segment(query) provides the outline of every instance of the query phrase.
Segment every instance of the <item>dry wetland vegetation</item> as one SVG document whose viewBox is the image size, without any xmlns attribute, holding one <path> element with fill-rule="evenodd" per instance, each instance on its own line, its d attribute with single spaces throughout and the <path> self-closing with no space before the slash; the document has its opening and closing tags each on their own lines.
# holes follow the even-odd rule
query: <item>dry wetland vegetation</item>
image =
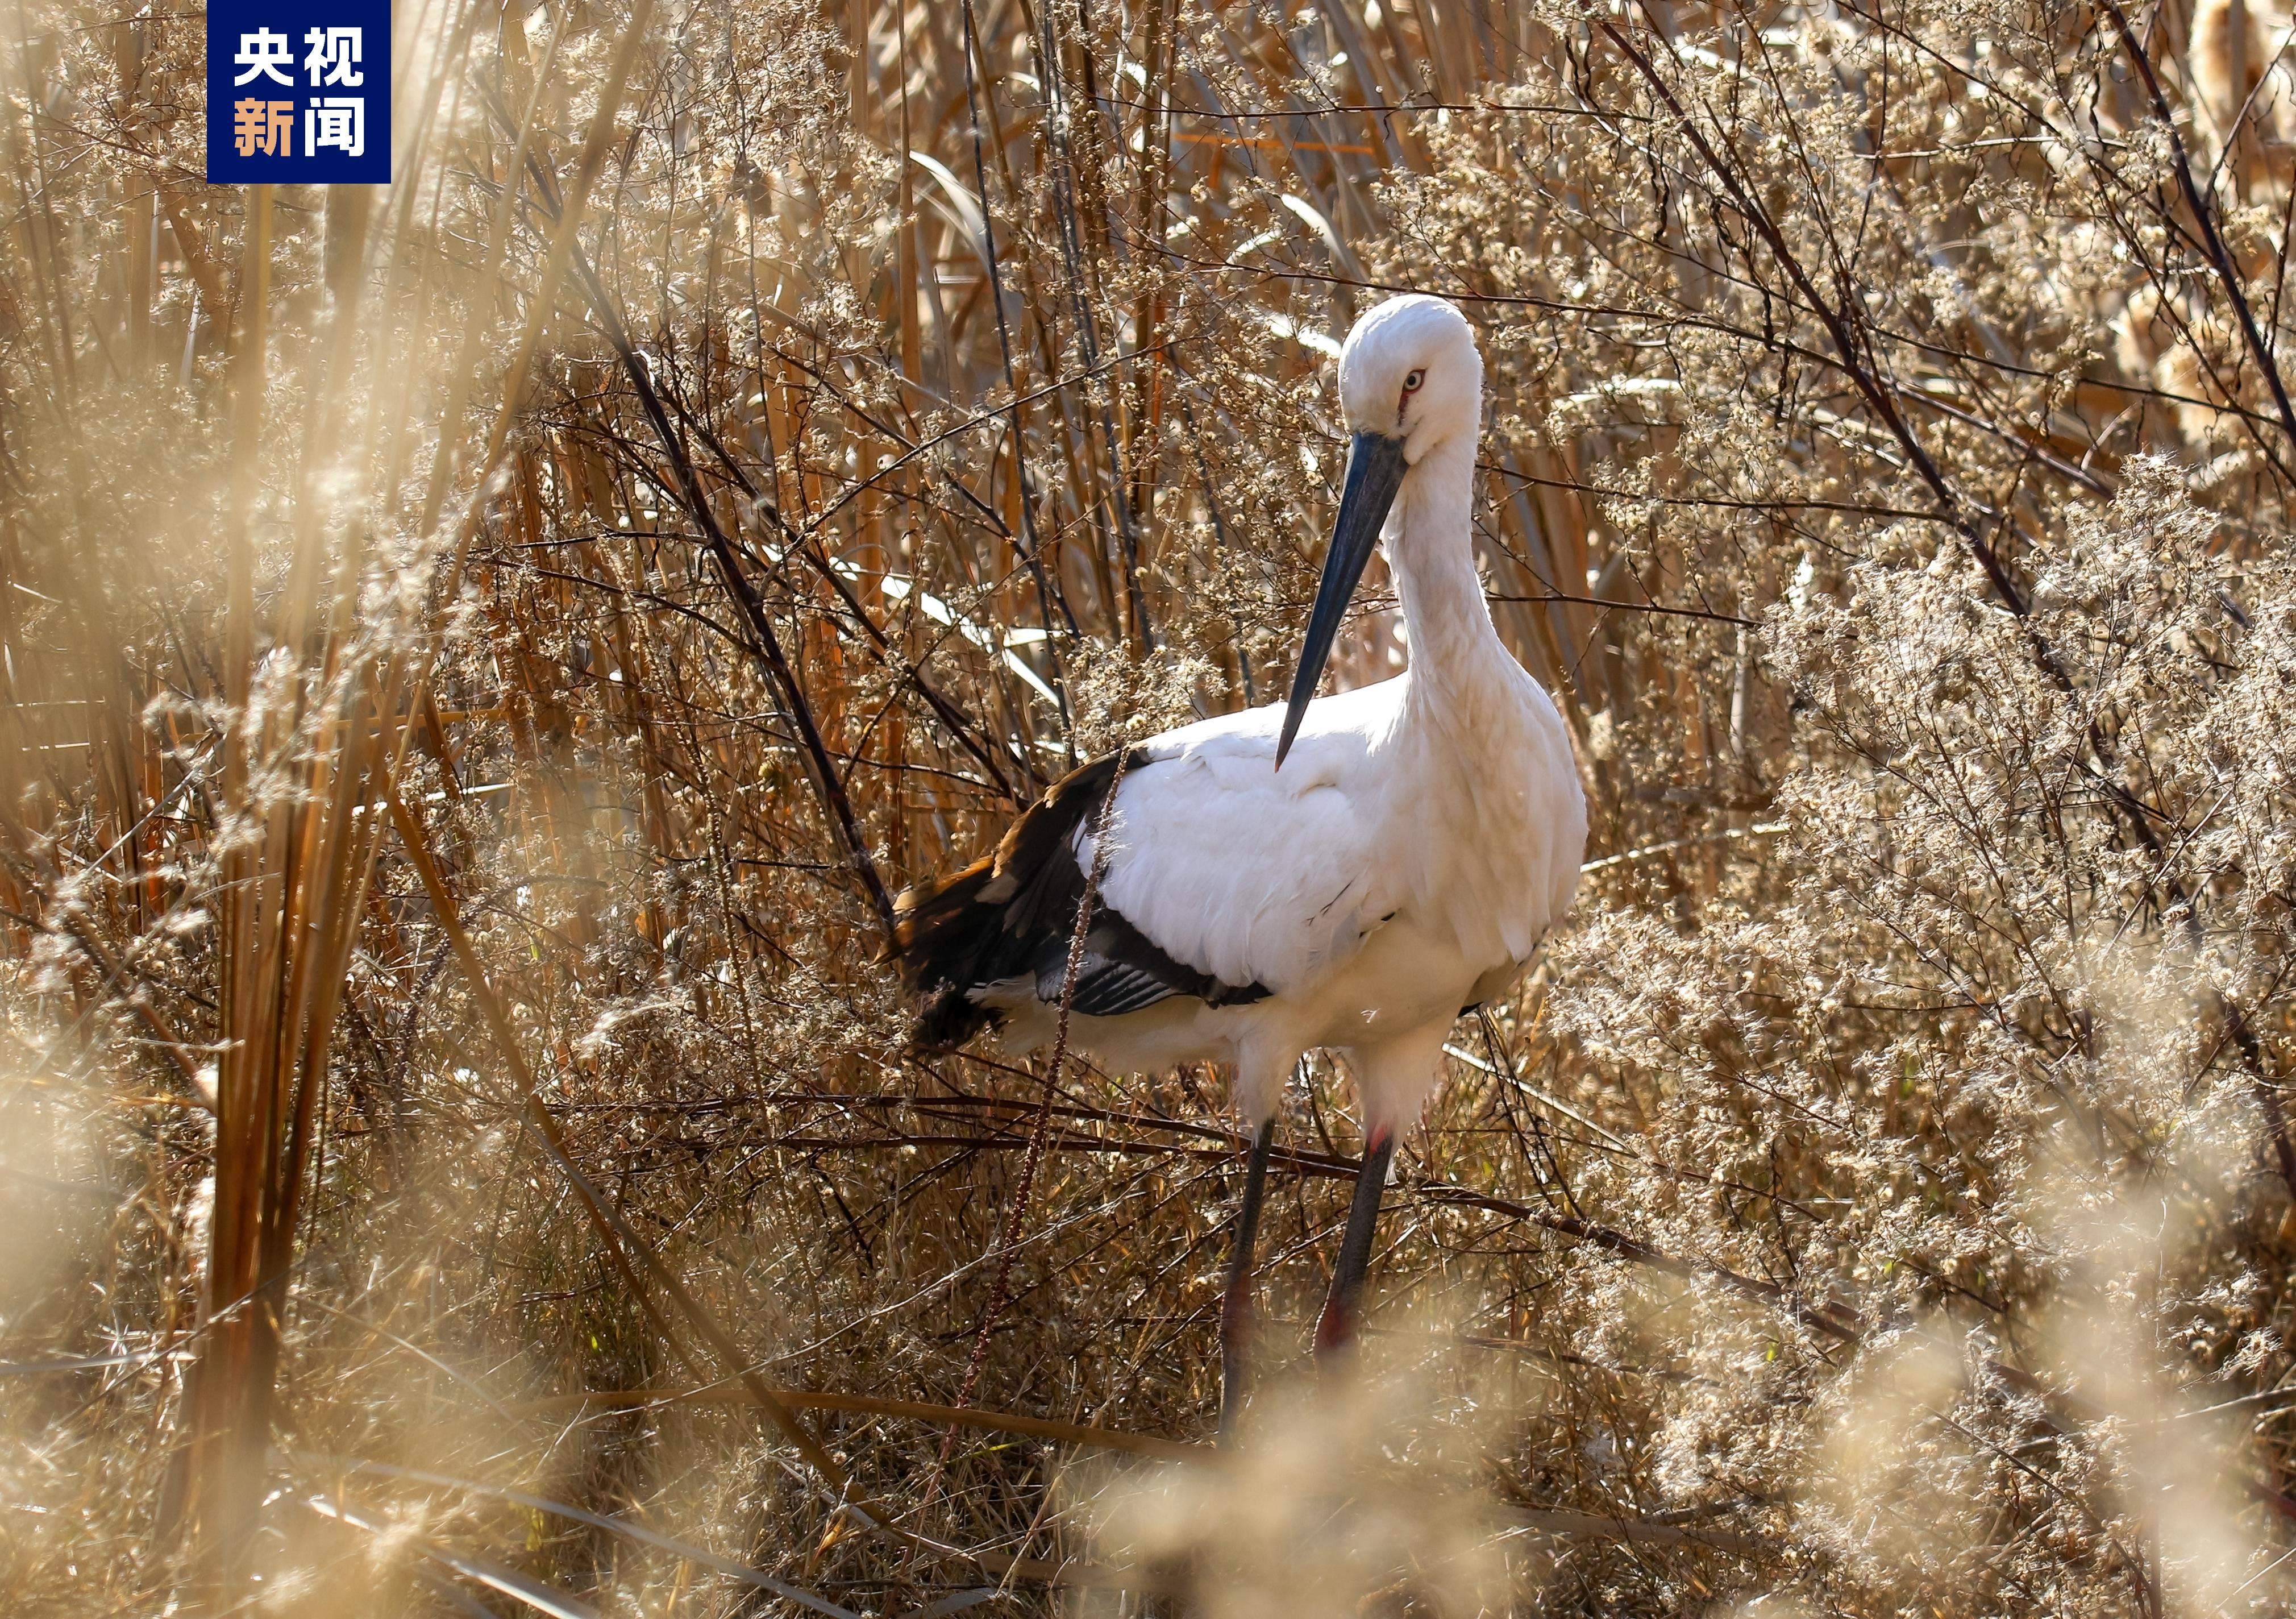
<svg viewBox="0 0 2296 1619">
<path fill-rule="evenodd" d="M 1935 0 L 1743 8 L 1572 0 L 400 0 L 392 187 L 205 186 L 200 13 L 20 0 L 0 32 L 0 1603 L 12 1614 L 2240 1615 L 2296 1602 L 2296 45 L 2262 0 Z M 882 946 L 902 884 L 975 854 L 1050 779 L 1123 737 L 1281 694 L 1343 470 L 1331 356 L 1357 314 L 1406 287 L 1458 300 L 1489 364 L 1478 544 L 1500 630 L 1565 711 L 1594 826 L 1578 908 L 1510 1000 L 1455 1030 L 1447 1088 L 1398 1159 L 1357 1377 L 1319 1386 L 1305 1351 L 1359 1151 L 1345 1075 L 1316 1060 L 1290 1097 L 1269 1195 L 1259 1393 L 1232 1454 L 1214 1450 L 1219 1271 L 1242 1164 L 1218 1076 L 913 1056 Z M 1335 668 L 1359 683 L 1404 656 L 1378 573 Z"/>
</svg>

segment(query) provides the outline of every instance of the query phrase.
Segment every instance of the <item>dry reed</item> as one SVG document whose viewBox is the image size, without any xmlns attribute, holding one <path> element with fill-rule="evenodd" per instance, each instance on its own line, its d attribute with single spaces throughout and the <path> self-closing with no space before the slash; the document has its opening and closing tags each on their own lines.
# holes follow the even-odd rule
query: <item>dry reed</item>
<svg viewBox="0 0 2296 1619">
<path fill-rule="evenodd" d="M 393 187 L 205 187 L 199 17 L 25 0 L 3 45 L 10 228 L 0 250 L 0 912 L 10 1062 L 0 1089 L 0 1585 L 11 1613 L 2236 1613 L 2291 1601 L 2296 1155 L 2284 1093 L 2295 1051 L 2296 759 L 2296 421 L 2278 361 L 2295 185 L 2290 20 L 2263 4 L 1590 6 L 1539 0 L 1073 0 L 399 7 Z M 1341 469 L 1328 359 L 1357 313 L 1406 286 L 1457 298 L 1482 332 L 1492 393 L 1478 538 L 1501 632 L 1566 711 L 1595 826 L 1580 908 L 1513 1003 L 1466 1022 L 1388 1208 L 1364 1385 L 1316 1398 L 1299 1363 L 1357 1152 L 1342 1078 L 1317 1061 L 1291 1103 L 1270 1186 L 1265 1391 L 1234 1459 L 1209 1455 L 1223 1226 L 1242 1169 L 1213 1073 L 1118 1076 L 908 1056 L 880 944 L 898 884 L 974 853 L 1046 782 L 1111 741 L 1280 690 Z M 1376 595 L 1334 665 L 1357 682 L 1398 666 L 1396 617 Z"/>
</svg>

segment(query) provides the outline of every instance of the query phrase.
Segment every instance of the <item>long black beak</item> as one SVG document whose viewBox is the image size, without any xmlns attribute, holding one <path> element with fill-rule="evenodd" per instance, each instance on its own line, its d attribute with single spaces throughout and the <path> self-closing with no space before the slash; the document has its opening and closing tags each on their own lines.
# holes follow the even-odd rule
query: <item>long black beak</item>
<svg viewBox="0 0 2296 1619">
<path fill-rule="evenodd" d="M 1341 620 L 1374 547 L 1407 467 L 1402 440 L 1379 432 L 1364 431 L 1354 434 L 1341 501 L 1288 704 L 1275 763 L 1279 770 L 1315 694 Z"/>
</svg>

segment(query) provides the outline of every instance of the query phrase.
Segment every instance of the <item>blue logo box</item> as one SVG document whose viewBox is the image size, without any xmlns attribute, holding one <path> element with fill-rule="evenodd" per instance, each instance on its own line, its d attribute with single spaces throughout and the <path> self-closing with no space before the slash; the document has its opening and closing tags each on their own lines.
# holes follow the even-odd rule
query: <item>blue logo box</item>
<svg viewBox="0 0 2296 1619">
<path fill-rule="evenodd" d="M 390 18 L 389 0 L 306 0 L 299 4 L 276 0 L 210 0 L 206 24 L 208 111 L 206 177 L 210 183 L 387 183 L 390 177 Z"/>
</svg>

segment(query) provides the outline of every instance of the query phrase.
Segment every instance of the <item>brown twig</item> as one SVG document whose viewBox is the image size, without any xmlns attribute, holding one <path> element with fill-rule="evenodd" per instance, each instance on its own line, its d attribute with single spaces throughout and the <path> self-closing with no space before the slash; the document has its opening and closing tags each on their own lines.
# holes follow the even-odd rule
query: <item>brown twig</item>
<svg viewBox="0 0 2296 1619">
<path fill-rule="evenodd" d="M 2238 270 L 2216 222 L 2214 210 L 2197 186 L 2182 138 L 2151 59 L 2115 0 L 2100 0 L 2101 8 L 2111 20 L 2127 53 L 2144 82 L 2154 112 L 2169 144 L 2171 161 L 2182 195 L 2201 232 L 2205 251 L 2239 322 L 2244 343 L 2267 383 L 2292 449 L 2296 448 L 2296 405 L 2292 407 L 2269 346 L 2266 343 L 2241 284 Z"/>
</svg>

